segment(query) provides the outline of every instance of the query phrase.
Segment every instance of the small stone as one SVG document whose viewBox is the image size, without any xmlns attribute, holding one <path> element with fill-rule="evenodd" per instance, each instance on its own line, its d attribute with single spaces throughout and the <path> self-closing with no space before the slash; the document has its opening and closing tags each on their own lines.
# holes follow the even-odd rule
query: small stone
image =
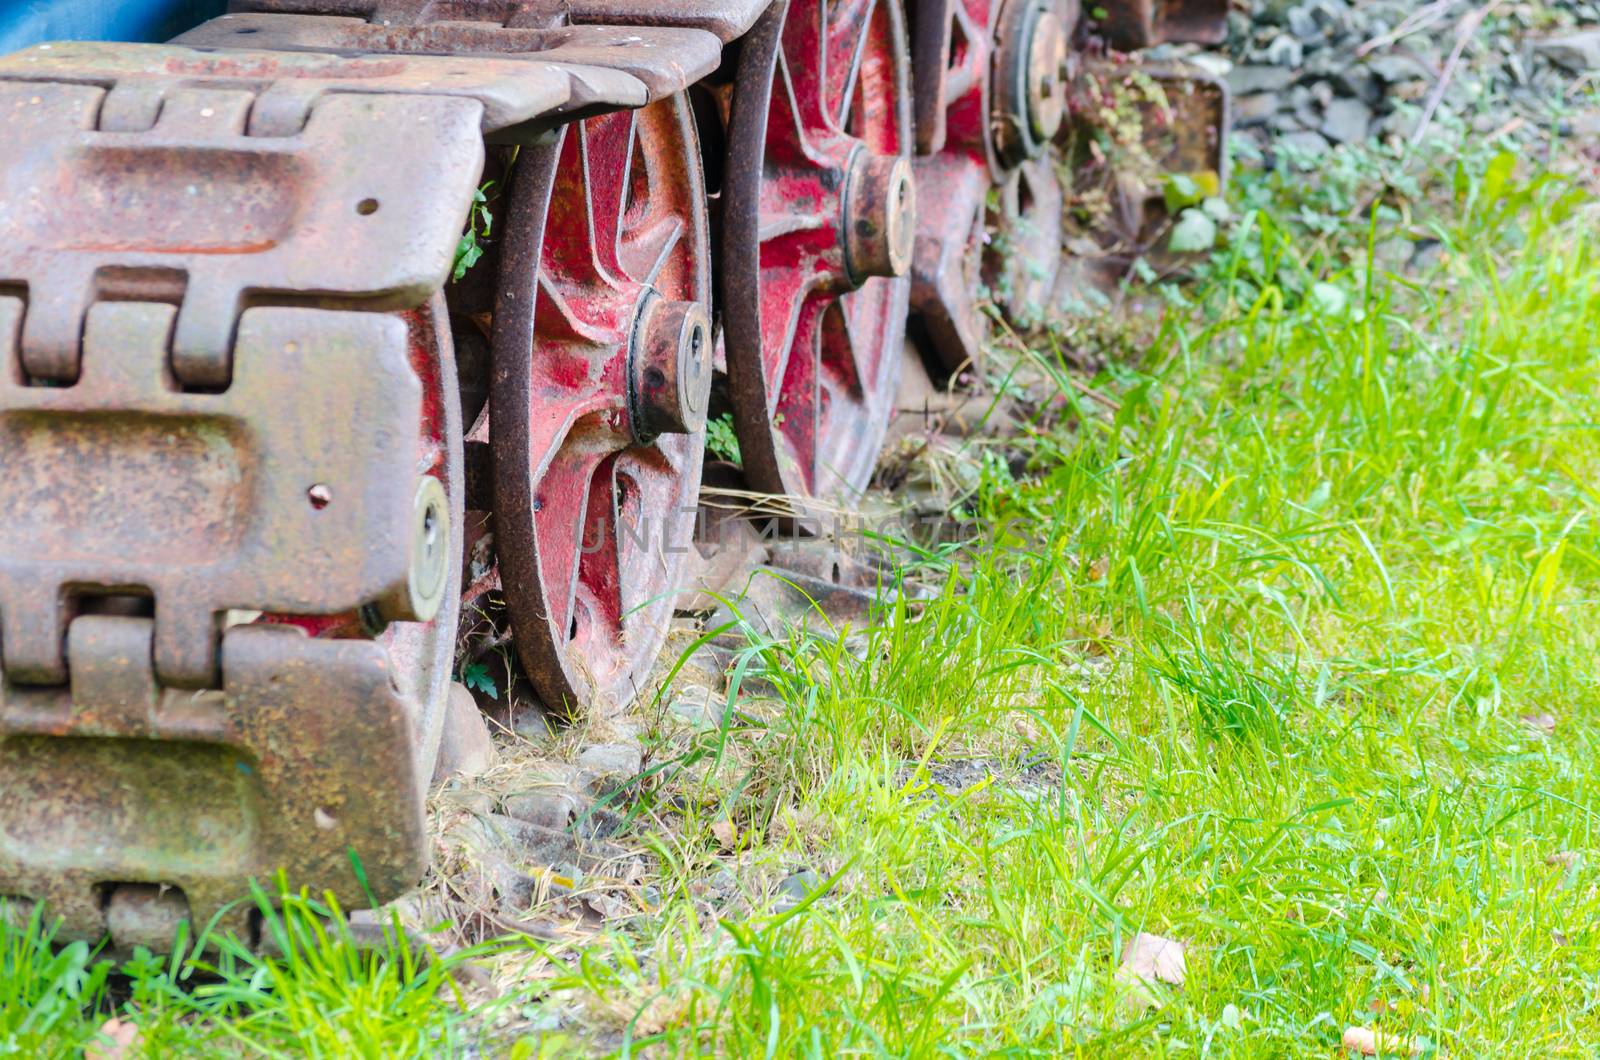
<svg viewBox="0 0 1600 1060">
<path fill-rule="evenodd" d="M 1423 79 L 1428 76 L 1428 71 L 1414 58 L 1404 55 L 1393 54 L 1375 57 L 1367 61 L 1365 68 L 1384 83 L 1390 85 Z"/>
<path fill-rule="evenodd" d="M 446 701 L 440 742 L 433 775 L 435 785 L 454 775 L 473 777 L 488 771 L 497 762 L 497 752 L 487 725 L 471 692 L 463 684 L 452 682 Z"/>
<path fill-rule="evenodd" d="M 1297 37 L 1303 40 L 1321 36 L 1320 28 L 1308 9 L 1302 6 L 1289 9 L 1286 18 L 1287 29 Z"/>
<path fill-rule="evenodd" d="M 1149 933 L 1140 932 L 1129 941 L 1113 977 L 1122 992 L 1121 1003 L 1134 1012 L 1163 1007 L 1164 1002 L 1162 984 L 1182 987 L 1186 974 L 1184 944 Z"/>
<path fill-rule="evenodd" d="M 1518 718 L 1521 724 L 1533 734 L 1547 736 L 1553 734 L 1556 728 L 1557 720 L 1555 716 L 1549 712 L 1525 713 Z"/>
<path fill-rule="evenodd" d="M 775 907 L 778 912 L 783 912 L 797 905 L 822 885 L 822 880 L 819 874 L 810 868 L 803 868 L 784 878 L 778 885 L 778 900 Z"/>
<path fill-rule="evenodd" d="M 1330 82 L 1338 94 L 1358 99 L 1370 106 L 1375 105 L 1383 99 L 1383 85 L 1369 67 L 1357 65 L 1333 72 L 1330 76 Z"/>
<path fill-rule="evenodd" d="M 690 685 L 683 688 L 667 706 L 667 712 L 675 719 L 697 729 L 718 729 L 724 724 L 728 711 L 726 701 L 707 687 L 699 685 Z"/>
<path fill-rule="evenodd" d="M 736 826 L 730 821 L 723 819 L 712 823 L 710 830 L 720 852 L 727 853 L 733 853 L 738 849 L 740 837 Z"/>
<path fill-rule="evenodd" d="M 1343 1033 L 1342 1042 L 1345 1049 L 1363 1056 L 1420 1056 L 1424 1050 L 1420 1042 L 1385 1032 L 1363 1027 L 1350 1027 Z"/>
<path fill-rule="evenodd" d="M 1267 62 L 1278 66 L 1295 68 L 1303 65 L 1304 57 L 1304 44 L 1286 33 L 1274 39 L 1266 50 L 1265 57 Z"/>
<path fill-rule="evenodd" d="M 1591 29 L 1537 41 L 1534 45 L 1535 52 L 1573 74 L 1581 74 L 1600 68 L 1600 30 Z"/>
<path fill-rule="evenodd" d="M 1356 143 L 1366 140 L 1372 117 L 1371 110 L 1360 100 L 1352 98 L 1342 98 L 1335 100 L 1327 106 L 1319 132 L 1331 141 L 1343 143 Z"/>
<path fill-rule="evenodd" d="M 1214 77 L 1225 78 L 1233 67 L 1233 63 L 1225 57 L 1209 53 L 1199 53 L 1186 57 L 1185 61 L 1189 65 L 1193 66 Z"/>
<path fill-rule="evenodd" d="M 1253 94 L 1234 98 L 1233 103 L 1233 119 L 1236 126 L 1242 128 L 1265 124 L 1278 108 L 1279 98 L 1270 94 Z"/>
<path fill-rule="evenodd" d="M 1310 156 L 1317 156 L 1327 153 L 1331 148 L 1329 141 L 1316 131 L 1300 131 L 1288 133 L 1279 140 L 1279 145 Z"/>
<path fill-rule="evenodd" d="M 140 1052 L 140 1031 L 135 1023 L 113 1017 L 103 1022 L 99 1029 L 97 1039 L 85 1048 L 85 1060 L 121 1060 L 136 1051 Z"/>
<path fill-rule="evenodd" d="M 577 757 L 576 764 L 583 770 L 600 778 L 612 778 L 631 779 L 642 771 L 642 751 L 636 744 L 626 743 L 593 744 L 583 749 Z"/>
<path fill-rule="evenodd" d="M 1391 272 L 1397 272 L 1405 268 L 1411 261 L 1416 245 L 1406 236 L 1395 236 L 1380 241 L 1375 245 L 1373 253 L 1376 263 L 1381 267 Z"/>
<path fill-rule="evenodd" d="M 554 785 L 512 795 L 505 799 L 505 813 L 513 818 L 552 829 L 565 830 L 589 807 L 589 801 L 585 796 L 569 787 Z"/>
<path fill-rule="evenodd" d="M 1227 76 L 1228 87 L 1235 96 L 1246 96 L 1264 93 L 1275 93 L 1286 89 L 1294 80 L 1294 72 L 1281 66 L 1259 65 L 1241 65 L 1234 68 Z"/>
<path fill-rule="evenodd" d="M 1419 273 L 1434 269 L 1439 263 L 1443 254 L 1443 244 L 1437 240 L 1422 240 L 1417 242 L 1411 265 L 1413 271 Z"/>
</svg>

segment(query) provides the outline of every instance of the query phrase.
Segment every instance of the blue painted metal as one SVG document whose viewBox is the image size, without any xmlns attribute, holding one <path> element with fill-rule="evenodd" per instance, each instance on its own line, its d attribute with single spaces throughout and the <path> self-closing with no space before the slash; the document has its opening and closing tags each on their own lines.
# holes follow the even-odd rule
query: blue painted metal
<svg viewBox="0 0 1600 1060">
<path fill-rule="evenodd" d="M 46 40 L 97 40 L 164 41 L 226 10 L 226 0 L 0 0 L 0 55 Z"/>
</svg>

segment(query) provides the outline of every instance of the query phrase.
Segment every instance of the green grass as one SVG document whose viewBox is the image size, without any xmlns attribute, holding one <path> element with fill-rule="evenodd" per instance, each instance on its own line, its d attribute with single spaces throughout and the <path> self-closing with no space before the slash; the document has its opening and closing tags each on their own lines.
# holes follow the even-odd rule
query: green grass
<svg viewBox="0 0 1600 1060">
<path fill-rule="evenodd" d="M 1374 1025 L 1453 1055 L 1584 1055 L 1600 1037 L 1595 600 L 1600 597 L 1600 265 L 1580 202 L 1559 181 L 1530 180 L 1488 154 L 1437 181 L 1380 159 L 1357 181 L 1248 178 L 1236 198 L 1246 209 L 1198 288 L 1181 294 L 1143 356 L 1092 381 L 1109 402 L 1083 398 L 1052 351 L 1033 351 L 1033 371 L 1060 382 L 1059 399 L 1021 438 L 974 444 L 982 482 L 955 528 L 962 544 L 924 548 L 919 573 L 935 597 L 890 608 L 872 629 L 754 642 L 741 677 L 747 720 L 723 732 L 660 738 L 656 786 L 635 827 L 654 855 L 650 913 L 616 924 L 585 947 L 516 944 L 497 953 L 506 997 L 488 1004 L 454 988 L 445 961 L 422 962 L 402 943 L 360 959 L 292 902 L 290 959 L 270 961 L 231 948 L 217 958 L 136 961 L 116 994 L 88 951 L 45 947 L 43 925 L 0 931 L 0 1052 L 71 1054 L 112 1010 L 144 1027 L 143 1051 L 295 1055 L 555 1054 L 570 1048 L 662 1055 L 1033 1054 L 1334 1056 L 1344 1027 Z M 1132 1002 L 1114 974 L 1125 941 L 1144 930 L 1185 942 L 1189 976 L 1154 1010 Z M 1402 229 L 1444 241 L 1439 272 L 1418 278 L 1371 267 L 1369 250 Z M 804 866 L 824 885 L 786 909 L 775 884 Z M 942 783 L 955 763 L 978 759 L 985 779 L 959 790 Z M 1554 714 L 1553 734 L 1532 733 L 1519 715 Z M 739 830 L 731 854 L 711 829 L 726 820 Z"/>
<path fill-rule="evenodd" d="M 1419 281 L 1366 268 L 1366 215 L 1358 212 L 1342 245 L 1267 213 L 1244 219 L 1198 302 L 1173 314 L 1142 367 L 1121 367 L 1099 382 L 1118 399 L 1114 414 L 1060 389 L 1075 429 L 1041 427 L 1020 443 L 1028 471 L 994 455 L 966 526 L 973 543 L 927 564 L 939 597 L 853 638 L 807 637 L 761 647 L 760 661 L 785 704 L 762 725 L 718 740 L 725 762 L 675 782 L 706 809 L 662 855 L 660 914 L 635 921 L 541 989 L 623 1034 L 621 1047 L 752 1055 L 1040 1053 L 1330 1055 L 1346 1026 L 1374 1025 L 1457 1055 L 1579 1055 L 1600 1039 L 1600 953 L 1595 932 L 1597 514 L 1600 261 L 1564 185 L 1518 183 L 1503 158 L 1464 172 L 1433 233 L 1445 241 L 1442 271 Z M 1143 929 L 1187 943 L 1189 979 L 1156 1011 L 1129 1004 L 1113 975 L 1126 939 Z M 802 864 L 834 882 L 805 908 L 776 912 L 770 883 Z M 935 781 L 939 764 L 975 756 L 994 762 L 992 780 L 952 794 Z M 727 866 L 747 884 L 751 907 L 719 908 L 699 885 Z M 727 813 L 750 839 L 744 853 L 720 855 L 704 829 Z M 1553 736 L 1533 735 L 1517 717 L 1547 711 L 1559 719 Z M 1401 221 L 1380 210 L 1371 242 Z M 1570 869 L 1545 860 L 1563 850 L 1580 853 Z"/>
</svg>

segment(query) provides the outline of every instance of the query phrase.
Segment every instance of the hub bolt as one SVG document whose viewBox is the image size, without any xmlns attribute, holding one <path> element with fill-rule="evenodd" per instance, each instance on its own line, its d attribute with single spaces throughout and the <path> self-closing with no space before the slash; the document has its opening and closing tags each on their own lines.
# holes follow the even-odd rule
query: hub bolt
<svg viewBox="0 0 1600 1060">
<path fill-rule="evenodd" d="M 862 149 L 856 153 L 849 167 L 844 204 L 846 264 L 852 281 L 859 285 L 871 276 L 898 277 L 906 275 L 910 268 L 916 229 L 915 185 L 910 160 L 900 156 L 876 155 Z"/>
<path fill-rule="evenodd" d="M 631 410 L 634 435 L 642 444 L 663 433 L 696 433 L 706 424 L 712 371 L 711 324 L 706 308 L 696 301 L 669 301 L 653 295 L 644 302 L 637 317 L 629 360 Z"/>
<path fill-rule="evenodd" d="M 393 621 L 427 622 L 434 618 L 443 603 L 448 582 L 451 528 L 448 502 L 443 486 L 437 478 L 424 475 L 419 482 L 414 501 L 409 558 L 406 583 L 377 600 L 375 608 L 364 609 L 363 621 L 381 628 L 382 624 Z"/>
</svg>

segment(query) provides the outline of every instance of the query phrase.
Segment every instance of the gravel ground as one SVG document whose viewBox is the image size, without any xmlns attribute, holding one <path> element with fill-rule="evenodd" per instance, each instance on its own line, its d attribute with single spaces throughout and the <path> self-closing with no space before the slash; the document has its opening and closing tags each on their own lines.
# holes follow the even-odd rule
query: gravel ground
<svg viewBox="0 0 1600 1060">
<path fill-rule="evenodd" d="M 1210 53 L 1183 46 L 1158 49 L 1158 57 L 1186 57 L 1225 77 L 1233 93 L 1237 156 L 1246 163 L 1258 154 L 1269 163 L 1280 145 L 1316 156 L 1335 145 L 1376 141 L 1397 144 L 1414 139 L 1421 125 L 1461 125 L 1482 136 L 1507 135 L 1525 142 L 1550 141 L 1553 137 L 1600 138 L 1600 4 L 1553 0 L 1543 3 L 1389 0 L 1260 0 L 1232 14 L 1226 46 Z"/>
</svg>

